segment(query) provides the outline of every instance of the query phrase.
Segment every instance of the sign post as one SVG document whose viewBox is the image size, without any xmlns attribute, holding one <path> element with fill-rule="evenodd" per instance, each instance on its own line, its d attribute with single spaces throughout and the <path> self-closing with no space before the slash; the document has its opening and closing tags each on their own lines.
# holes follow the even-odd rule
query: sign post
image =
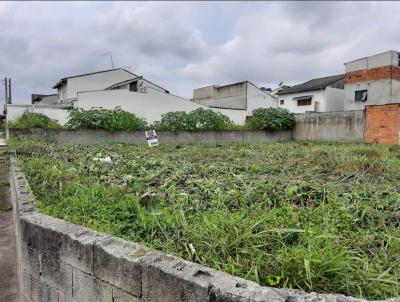
<svg viewBox="0 0 400 302">
<path fill-rule="evenodd" d="M 148 130 L 150 131 L 145 131 L 146 140 L 147 140 L 149 147 L 159 146 L 159 143 L 156 132 L 155 130 Z"/>
</svg>

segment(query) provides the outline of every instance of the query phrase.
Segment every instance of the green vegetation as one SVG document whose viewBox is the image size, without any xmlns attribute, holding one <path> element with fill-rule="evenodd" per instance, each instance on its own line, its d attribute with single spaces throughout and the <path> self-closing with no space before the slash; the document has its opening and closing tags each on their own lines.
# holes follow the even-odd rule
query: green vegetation
<svg viewBox="0 0 400 302">
<path fill-rule="evenodd" d="M 227 130 L 232 128 L 234 124 L 229 118 L 229 117 L 220 113 L 215 112 L 210 109 L 205 109 L 199 108 L 188 113 L 182 111 L 170 112 L 163 114 L 160 122 L 156 122 L 152 127 L 156 129 L 165 130 L 177 131 L 178 130 Z"/>
<path fill-rule="evenodd" d="M 400 296 L 400 146 L 299 142 L 178 146 L 162 145 L 156 148 L 115 144 L 103 146 L 61 146 L 27 142 L 12 142 L 19 155 L 20 165 L 27 175 L 33 190 L 38 199 L 38 208 L 44 213 L 130 240 L 141 242 L 151 247 L 269 286 L 298 288 L 308 291 L 339 293 L 373 299 Z M 93 157 L 112 157 L 112 164 L 94 161 Z"/>
<path fill-rule="evenodd" d="M 287 110 L 282 108 L 258 108 L 253 111 L 253 115 L 248 122 L 250 129 L 273 130 L 282 130 L 293 129 L 295 122 L 294 115 Z"/>
<path fill-rule="evenodd" d="M 134 114 L 123 110 L 118 106 L 114 109 L 93 108 L 86 110 L 75 108 L 70 110 L 70 115 L 65 127 L 75 129 L 103 129 L 108 131 L 123 130 L 138 130 L 149 129 L 178 131 L 219 130 L 284 130 L 293 128 L 295 122 L 293 114 L 284 109 L 278 108 L 260 108 L 253 111 L 253 115 L 245 125 L 236 125 L 224 114 L 208 109 L 199 108 L 188 113 L 181 111 L 170 112 L 163 114 L 161 120 L 149 125 L 144 120 L 139 118 Z M 42 114 L 32 113 L 24 113 L 18 120 L 7 124 L 7 128 L 61 128 L 60 124 L 46 116 Z"/>
<path fill-rule="evenodd" d="M 7 123 L 7 128 L 16 128 L 20 129 L 29 128 L 59 128 L 62 126 L 56 121 L 51 119 L 45 115 L 44 114 L 34 113 L 24 112 L 16 121 L 12 121 Z"/>
<path fill-rule="evenodd" d="M 146 128 L 146 122 L 138 117 L 134 114 L 123 110 L 119 107 L 114 108 L 116 109 L 111 110 L 99 108 L 93 108 L 89 110 L 85 110 L 76 108 L 71 110 L 70 111 L 69 119 L 65 127 L 72 128 L 99 129 L 103 129 L 108 131 L 123 130 L 138 130 Z"/>
</svg>

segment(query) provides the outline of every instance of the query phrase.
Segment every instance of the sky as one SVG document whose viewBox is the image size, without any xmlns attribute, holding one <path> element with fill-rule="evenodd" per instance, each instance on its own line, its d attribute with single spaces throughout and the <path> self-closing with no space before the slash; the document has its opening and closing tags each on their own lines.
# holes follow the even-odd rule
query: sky
<svg viewBox="0 0 400 302">
<path fill-rule="evenodd" d="M 191 99 L 193 89 L 209 85 L 219 85 L 248 80 L 259 86 L 275 88 L 281 82 L 290 85 L 304 82 L 313 78 L 344 73 L 344 63 L 352 60 L 388 50 L 400 50 L 400 2 L 199 2 L 20 2 L 0 2 L 0 78 L 9 77 L 13 80 L 13 103 L 30 103 L 31 93 L 56 93 L 51 87 L 62 77 L 110 69 L 111 61 L 104 53 L 111 52 L 115 67 L 125 68 L 165 88 L 174 94 Z M 4 89 L 0 85 L 0 103 L 4 102 Z"/>
</svg>

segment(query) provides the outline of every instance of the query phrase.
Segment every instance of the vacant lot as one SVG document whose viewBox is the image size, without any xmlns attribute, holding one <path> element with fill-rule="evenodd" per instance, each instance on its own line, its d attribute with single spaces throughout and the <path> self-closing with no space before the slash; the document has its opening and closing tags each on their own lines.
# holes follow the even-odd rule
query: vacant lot
<svg viewBox="0 0 400 302">
<path fill-rule="evenodd" d="M 162 146 L 150 149 L 146 146 L 116 145 L 86 147 L 80 146 L 62 146 L 14 142 L 18 149 L 20 163 L 38 199 L 38 208 L 44 213 L 147 245 L 269 286 L 289 287 L 318 292 L 333 292 L 368 298 L 384 298 L 400 296 L 400 147 L 386 146 L 355 144 L 301 143 L 228 144 L 224 145 Z M 92 159 L 110 156 L 113 163 L 98 162 Z"/>
</svg>

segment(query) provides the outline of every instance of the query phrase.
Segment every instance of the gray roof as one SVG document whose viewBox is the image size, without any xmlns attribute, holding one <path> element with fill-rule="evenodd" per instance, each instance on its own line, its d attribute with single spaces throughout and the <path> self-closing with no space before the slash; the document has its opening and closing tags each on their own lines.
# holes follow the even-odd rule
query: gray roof
<svg viewBox="0 0 400 302">
<path fill-rule="evenodd" d="M 67 79 L 79 77 L 90 75 L 107 72 L 118 70 L 123 70 L 135 76 L 137 76 L 136 75 L 129 71 L 123 68 L 115 68 L 113 69 L 105 70 L 94 72 L 83 74 L 66 77 L 63 78 L 58 81 L 52 88 L 55 89 L 66 83 Z"/>
<path fill-rule="evenodd" d="M 337 75 L 319 78 L 313 79 L 304 83 L 297 85 L 292 86 L 279 92 L 278 91 L 278 95 L 281 95 L 293 93 L 308 91 L 323 89 L 330 85 L 335 83 L 344 79 L 345 75 L 343 74 L 339 74 L 341 75 Z"/>
</svg>

